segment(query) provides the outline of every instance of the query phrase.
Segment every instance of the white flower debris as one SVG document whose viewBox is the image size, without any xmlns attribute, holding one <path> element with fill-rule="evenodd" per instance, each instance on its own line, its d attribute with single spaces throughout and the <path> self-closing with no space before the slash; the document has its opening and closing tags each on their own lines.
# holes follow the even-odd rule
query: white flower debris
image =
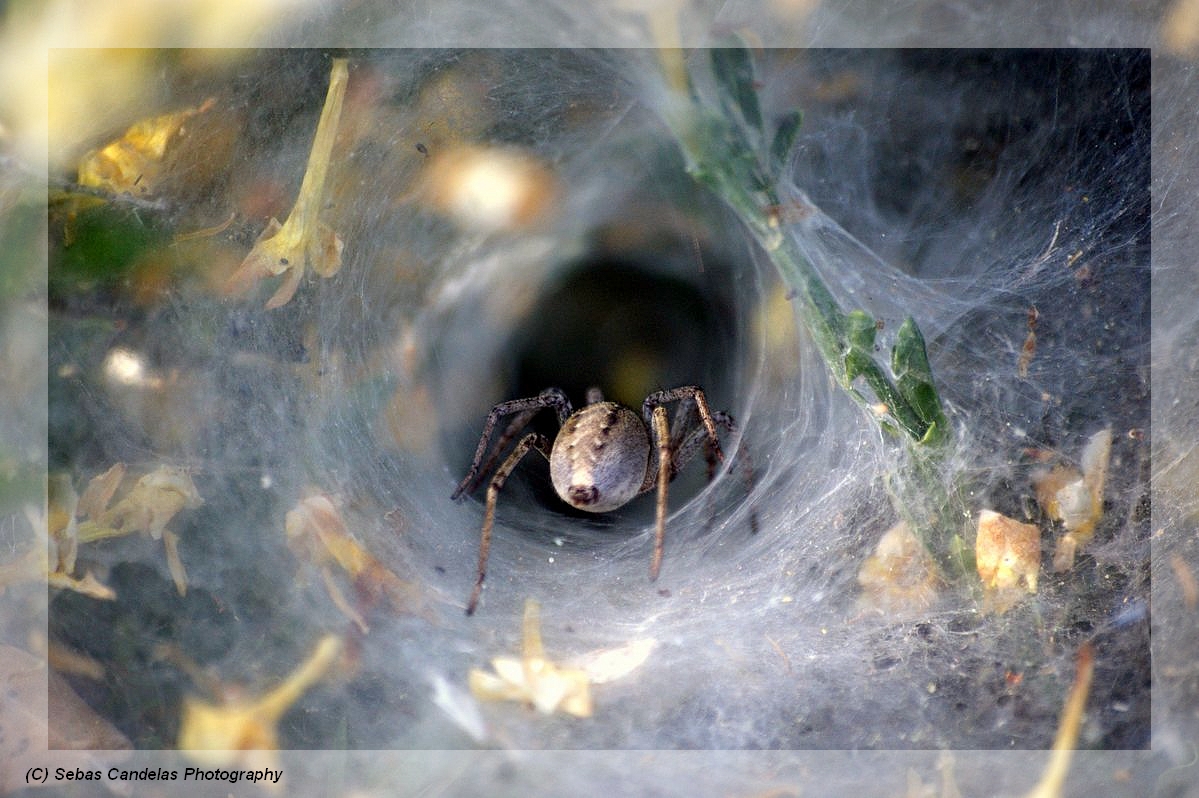
<svg viewBox="0 0 1199 798">
<path fill-rule="evenodd" d="M 492 659 L 493 673 L 473 668 L 467 677 L 470 690 L 477 699 L 491 701 L 517 701 L 525 703 L 547 715 L 559 711 L 579 717 L 589 717 L 594 709 L 589 686 L 613 682 L 626 676 L 643 665 L 658 644 L 654 638 L 639 638 L 622 645 L 591 651 L 573 660 L 567 665 L 558 665 L 546 658 L 541 641 L 539 604 L 529 599 L 524 608 L 522 654 L 520 658 L 503 656 Z"/>
<path fill-rule="evenodd" d="M 558 711 L 579 717 L 590 717 L 593 709 L 588 672 L 580 668 L 562 667 L 546 659 L 542 645 L 540 629 L 540 611 L 538 603 L 530 599 L 526 601 L 524 610 L 522 654 L 520 658 L 503 656 L 492 659 L 493 674 L 479 669 L 471 669 L 468 675 L 468 684 L 471 691 L 479 700 L 502 701 L 521 701 L 548 715 Z"/>
</svg>

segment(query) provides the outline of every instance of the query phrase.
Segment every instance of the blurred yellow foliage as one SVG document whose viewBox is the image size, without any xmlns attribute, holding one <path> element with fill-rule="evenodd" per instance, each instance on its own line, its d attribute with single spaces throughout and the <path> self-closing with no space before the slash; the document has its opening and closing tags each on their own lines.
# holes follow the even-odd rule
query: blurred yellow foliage
<svg viewBox="0 0 1199 798">
<path fill-rule="evenodd" d="M 140 121 L 127 129 L 123 136 L 99 149 L 88 152 L 80 161 L 78 168 L 78 181 L 81 185 L 102 189 L 113 193 L 152 194 L 157 188 L 168 147 L 179 134 L 188 120 L 211 109 L 215 102 L 210 99 L 198 107 L 170 113 Z"/>
<path fill-rule="evenodd" d="M 326 636 L 320 640 L 312 654 L 280 685 L 260 698 L 236 697 L 214 704 L 192 696 L 184 699 L 178 745 L 190 758 L 204 765 L 214 767 L 243 766 L 248 769 L 279 768 L 277 723 L 286 711 L 314 684 L 321 679 L 334 663 L 342 650 L 341 640 L 334 636 Z M 273 782 L 267 781 L 262 784 L 270 788 Z M 273 786 L 281 788 L 281 782 Z"/>
<path fill-rule="evenodd" d="M 385 596 L 396 611 L 410 613 L 423 611 L 422 595 L 415 585 L 399 578 L 351 536 L 341 515 L 331 500 L 321 494 L 301 500 L 284 518 L 288 546 L 298 558 L 320 569 L 327 592 L 338 609 L 359 627 L 364 634 L 369 632 L 369 626 L 356 603 L 347 599 L 338 585 L 330 566 L 334 564 L 351 578 L 357 603 L 372 603 Z"/>
</svg>

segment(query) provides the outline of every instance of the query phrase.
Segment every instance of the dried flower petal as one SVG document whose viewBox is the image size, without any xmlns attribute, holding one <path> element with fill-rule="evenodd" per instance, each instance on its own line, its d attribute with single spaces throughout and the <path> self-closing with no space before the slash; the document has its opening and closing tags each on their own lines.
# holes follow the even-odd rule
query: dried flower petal
<svg viewBox="0 0 1199 798">
<path fill-rule="evenodd" d="M 116 592 L 96 579 L 92 573 L 88 572 L 82 579 L 78 579 L 61 572 L 50 572 L 47 576 L 48 585 L 53 588 L 69 589 L 95 599 L 106 600 L 115 600 Z"/>
<path fill-rule="evenodd" d="M 244 766 L 248 769 L 279 768 L 277 722 L 305 691 L 324 676 L 341 652 L 341 641 L 334 636 L 326 636 L 320 641 L 311 655 L 278 687 L 258 699 L 235 699 L 215 704 L 193 697 L 184 698 L 178 745 L 193 760 L 211 767 Z M 262 783 L 269 787 L 273 784 L 268 780 Z"/>
<path fill-rule="evenodd" d="M 364 547 L 353 538 L 339 512 L 330 499 L 321 494 L 303 500 L 284 516 L 288 547 L 301 559 L 321 569 L 326 589 L 335 605 L 365 633 L 370 631 L 358 608 L 347 600 L 335 581 L 330 566 L 335 565 L 352 578 L 356 595 L 370 604 L 385 596 L 396 611 L 412 613 L 423 610 L 422 594 L 415 585 L 402 579 L 387 568 Z"/>
<path fill-rule="evenodd" d="M 74 572 L 78 548 L 78 530 L 76 517 L 82 500 L 78 496 L 68 474 L 51 474 L 47 481 L 48 504 L 47 527 L 50 543 L 54 550 L 53 570 L 69 574 Z"/>
<path fill-rule="evenodd" d="M 630 674 L 644 663 L 657 645 L 657 640 L 650 638 L 643 638 L 612 648 L 601 649 L 590 652 L 574 660 L 573 664 L 585 671 L 591 684 L 602 684 L 618 680 Z"/>
<path fill-rule="evenodd" d="M 76 511 L 87 515 L 87 520 L 77 523 L 77 541 L 83 543 L 138 533 L 148 534 L 154 539 L 163 539 L 169 570 L 180 594 L 185 596 L 187 587 L 186 572 L 178 554 L 178 537 L 164 527 L 182 510 L 198 507 L 202 502 L 189 473 L 184 469 L 171 466 L 162 466 L 142 477 L 127 494 L 112 509 L 107 506 L 125 475 L 125 465 L 118 463 L 102 474 L 92 479 L 77 505 Z M 112 593 L 89 575 L 81 581 L 70 576 L 74 569 L 74 556 L 69 557 L 70 568 L 64 566 L 62 545 L 59 541 L 59 573 L 51 575 L 51 584 L 82 591 L 102 589 Z"/>
<path fill-rule="evenodd" d="M 335 231 L 319 220 L 319 214 L 323 206 L 326 177 L 336 135 L 348 77 L 346 59 L 334 59 L 329 86 L 300 190 L 291 212 L 283 224 L 272 218 L 237 271 L 228 280 L 224 289 L 231 295 L 239 295 L 249 290 L 264 278 L 289 273 L 266 305 L 267 310 L 287 304 L 292 299 L 308 266 L 322 277 L 331 277 L 339 271 L 344 243 Z"/>
<path fill-rule="evenodd" d="M 163 160 L 169 146 L 190 119 L 211 109 L 216 103 L 210 99 L 198 107 L 165 114 L 138 122 L 129 128 L 121 137 L 98 150 L 87 153 L 80 161 L 78 169 L 78 181 L 80 185 L 104 189 L 115 194 L 130 193 L 152 193 L 155 189 L 163 167 Z"/>
<path fill-rule="evenodd" d="M 1103 429 L 1091 436 L 1081 456 L 1081 471 L 1060 464 L 1048 472 L 1034 474 L 1033 481 L 1038 502 L 1049 517 L 1062 523 L 1065 532 L 1058 540 L 1053 561 L 1055 572 L 1067 571 L 1072 568 L 1078 550 L 1089 542 L 1103 513 L 1103 499 L 1112 442 L 1111 429 Z"/>
<path fill-rule="evenodd" d="M 522 658 L 498 657 L 492 660 L 494 674 L 472 668 L 468 675 L 468 682 L 471 692 L 481 700 L 505 700 L 526 702 L 546 715 L 559 711 L 579 717 L 588 717 L 593 713 L 589 676 L 586 670 L 558 666 L 544 657 L 540 634 L 539 606 L 534 600 L 528 600 L 524 607 Z"/>
<path fill-rule="evenodd" d="M 79 498 L 77 514 L 82 517 L 94 520 L 99 518 L 106 509 L 125 475 L 127 469 L 123 463 L 116 463 L 105 472 L 90 480 L 87 487 Z"/>
<path fill-rule="evenodd" d="M 1022 581 L 1029 593 L 1036 593 L 1040 562 L 1040 529 L 1034 525 L 1021 523 L 993 511 L 985 510 L 979 516 L 975 554 L 978 573 L 983 585 L 988 605 L 998 612 L 1004 612 L 1020 600 L 1022 593 L 1019 588 Z"/>
<path fill-rule="evenodd" d="M 49 507 L 49 513 L 45 514 L 30 505 L 26 507 L 25 514 L 29 524 L 40 539 L 20 556 L 0 564 L 0 596 L 9 585 L 26 584 L 38 584 L 60 589 L 69 589 L 99 600 L 111 600 L 116 598 L 116 593 L 89 572 L 82 579 L 76 578 L 62 568 L 63 550 L 62 536 L 75 518 L 66 519 L 70 508 L 56 507 L 52 497 Z M 55 567 L 51 569 L 50 556 L 52 548 L 57 552 Z M 70 557 L 71 570 L 75 570 L 73 551 Z M 69 492 L 72 497 L 75 491 L 71 487 Z M 51 522 L 57 531 L 51 532 Z M 64 489 L 61 485 L 55 490 L 60 491 Z"/>
<path fill-rule="evenodd" d="M 93 523 L 81 524 L 80 539 L 85 542 L 102 538 L 140 532 L 147 533 L 155 540 L 160 539 L 166 524 L 181 510 L 199 507 L 202 501 L 188 472 L 184 469 L 171 466 L 161 466 L 140 479 L 126 496 L 112 508 L 106 511 Z"/>
<path fill-rule="evenodd" d="M 186 571 L 178 553 L 178 536 L 169 530 L 163 530 L 162 535 L 167 561 L 168 569 L 171 575 L 179 595 L 186 596 L 188 583 Z"/>
<path fill-rule="evenodd" d="M 906 522 L 900 522 L 888 530 L 879 541 L 873 554 L 864 561 L 858 573 L 858 582 L 862 589 L 862 604 L 867 608 L 889 613 L 908 610 L 921 611 L 930 607 L 938 596 L 939 582 L 937 568 L 927 550 L 910 530 Z"/>
</svg>

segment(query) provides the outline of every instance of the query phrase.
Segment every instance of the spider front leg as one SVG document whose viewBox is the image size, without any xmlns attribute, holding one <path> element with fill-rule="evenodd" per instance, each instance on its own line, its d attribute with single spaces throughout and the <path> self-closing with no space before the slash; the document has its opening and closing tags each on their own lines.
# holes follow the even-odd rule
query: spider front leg
<svg viewBox="0 0 1199 798">
<path fill-rule="evenodd" d="M 734 456 L 734 461 L 739 463 L 747 496 L 752 495 L 755 485 L 755 473 L 751 454 L 745 442 L 739 440 L 739 430 L 731 415 L 721 411 L 715 411 L 712 415 L 715 422 L 729 434 L 738 438 L 740 444 Z M 705 448 L 708 482 L 712 480 L 715 474 L 717 460 L 704 430 L 696 429 L 681 444 L 675 447 L 675 472 L 681 469 L 694 455 L 694 450 L 702 443 L 709 443 Z M 758 532 L 757 511 L 751 507 L 749 517 L 751 535 Z"/>
<path fill-rule="evenodd" d="M 653 437 L 657 447 L 658 457 L 655 542 L 650 567 L 650 581 L 657 580 L 663 555 L 667 505 L 668 486 L 672 475 L 673 459 L 671 449 L 671 438 L 665 406 L 659 405 L 653 408 L 650 421 Z"/>
<path fill-rule="evenodd" d="M 710 411 L 702 390 L 693 385 L 653 394 L 645 400 L 643 409 L 658 453 L 658 467 L 647 476 L 645 491 L 651 486 L 651 479 L 657 482 L 657 517 L 654 552 L 651 562 L 650 579 L 657 579 L 663 554 L 667 498 L 667 485 L 703 447 L 709 482 L 714 478 L 717 464 L 725 459 L 715 430 L 718 426 L 736 437 L 738 428 L 729 413 Z M 736 458 L 740 464 L 747 494 L 752 494 L 755 480 L 753 465 L 748 451 L 743 444 L 738 448 Z M 668 426 L 664 402 L 681 399 L 673 424 Z M 750 508 L 750 534 L 756 533 L 758 525 L 756 511 Z M 694 426 L 694 415 L 699 415 L 701 424 Z"/>
<path fill-rule="evenodd" d="M 450 497 L 455 501 L 465 493 L 472 493 L 493 466 L 510 440 L 524 428 L 539 410 L 550 407 L 555 410 L 559 424 L 563 424 L 572 411 L 571 402 L 559 388 L 546 388 L 538 396 L 512 400 L 495 405 L 489 413 L 471 465 L 466 475 Z M 483 462 L 495 427 L 500 420 L 515 414 L 519 414 L 500 437 L 490 457 Z"/>
<path fill-rule="evenodd" d="M 507 478 L 530 449 L 535 449 L 548 459 L 551 451 L 549 442 L 542 434 L 530 433 L 520 440 L 513 451 L 495 472 L 488 486 L 484 519 L 481 534 L 476 580 L 466 607 L 466 615 L 473 615 L 480 597 L 484 581 L 496 508 L 499 492 L 503 487 Z"/>
<path fill-rule="evenodd" d="M 714 454 L 718 461 L 723 461 L 723 453 L 720 447 L 717 432 L 717 423 L 708 405 L 704 391 L 697 386 L 691 385 L 656 392 L 647 396 L 643 403 L 642 411 L 645 422 L 652 430 L 653 416 L 657 407 L 676 400 L 690 400 L 694 402 L 702 424 L 714 446 Z"/>
</svg>

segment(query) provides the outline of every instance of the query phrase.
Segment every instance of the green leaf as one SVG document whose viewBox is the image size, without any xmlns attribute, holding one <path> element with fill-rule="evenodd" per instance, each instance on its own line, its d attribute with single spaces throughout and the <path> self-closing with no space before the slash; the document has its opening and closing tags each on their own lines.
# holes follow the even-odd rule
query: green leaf
<svg viewBox="0 0 1199 798">
<path fill-rule="evenodd" d="M 934 382 L 923 337 L 912 318 L 908 317 L 900 327 L 892 353 L 892 368 L 897 380 L 897 389 L 900 395 L 913 410 L 926 428 L 921 438 L 921 443 L 934 443 L 949 430 Z"/>
<path fill-rule="evenodd" d="M 802 123 L 802 113 L 798 110 L 794 110 L 786 115 L 778 125 L 771 145 L 770 156 L 771 168 L 776 174 L 781 172 L 793 147 Z"/>
<path fill-rule="evenodd" d="M 868 313 L 856 308 L 847 315 L 847 336 L 851 346 L 863 350 L 868 356 L 873 350 L 877 328 L 875 320 Z"/>
<path fill-rule="evenodd" d="M 752 128 L 760 133 L 763 125 L 756 87 L 752 56 L 748 48 L 740 45 L 713 49 L 711 54 L 713 72 L 726 96 L 734 101 L 744 121 Z"/>
<path fill-rule="evenodd" d="M 72 217 L 66 208 L 52 210 L 49 227 L 51 245 L 48 268 L 48 290 L 52 298 L 68 297 L 88 284 L 116 285 L 129 278 L 141 259 L 170 243 L 170 233 L 156 216 L 114 203 L 105 203 L 83 206 Z"/>
<path fill-rule="evenodd" d="M 851 347 L 845 354 L 843 358 L 846 384 L 851 383 L 857 378 L 864 375 L 871 376 L 873 362 L 868 355 L 859 349 Z"/>
</svg>

